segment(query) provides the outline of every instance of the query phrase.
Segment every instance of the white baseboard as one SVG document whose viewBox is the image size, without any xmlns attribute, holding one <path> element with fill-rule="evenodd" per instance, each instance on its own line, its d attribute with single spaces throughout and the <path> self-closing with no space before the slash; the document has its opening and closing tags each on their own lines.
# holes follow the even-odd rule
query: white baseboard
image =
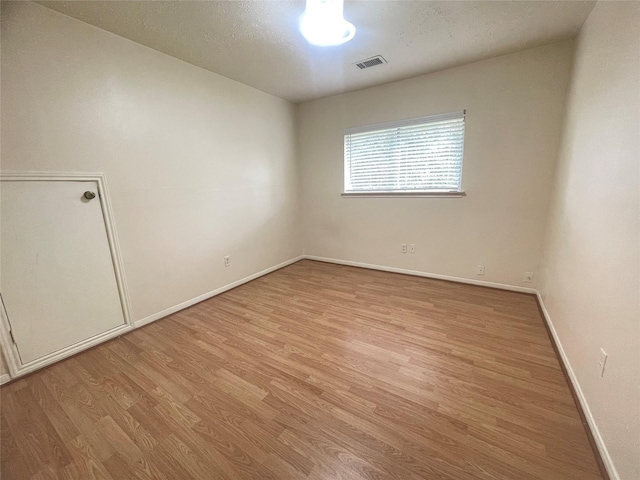
<svg viewBox="0 0 640 480">
<path fill-rule="evenodd" d="M 133 326 L 126 324 L 101 334 L 37 360 L 24 365 L 20 365 L 17 371 L 13 372 L 13 377 L 7 373 L 0 376 L 0 386 L 13 378 L 17 378 L 75 354 L 139 327 L 160 319 L 243 284 L 296 262 L 304 258 L 303 256 L 298 256 L 279 264 L 197 297 L 164 310 L 155 314 L 134 322 Z"/>
<path fill-rule="evenodd" d="M 621 480 L 619 476 L 594 419 L 576 376 L 572 368 L 553 323 L 537 289 L 457 277 L 430 273 L 399 268 L 338 259 L 308 255 L 303 255 L 305 259 L 313 260 L 337 264 L 398 273 L 475 285 L 536 295 L 553 340 L 557 348 L 581 407 L 587 420 L 588 426 L 592 434 L 604 465 L 611 480 Z"/>
<path fill-rule="evenodd" d="M 588 424 L 590 430 L 594 439 L 602 460 L 611 480 L 620 480 L 620 477 L 610 456 L 607 448 L 597 426 L 576 376 L 572 368 L 550 316 L 546 308 L 539 292 L 535 292 L 546 323 L 548 327 L 570 380 Z"/>
<path fill-rule="evenodd" d="M 294 263 L 305 258 L 301 255 L 269 268 L 209 292 L 181 303 L 169 308 L 134 322 L 135 328 L 143 326 L 201 302 L 248 282 Z"/>
<path fill-rule="evenodd" d="M 304 259 L 390 272 L 469 284 L 537 295 L 538 300 L 545 320 L 577 396 L 605 467 L 612 480 L 621 480 L 600 433 L 578 381 L 564 350 L 561 342 L 539 292 L 536 289 L 438 274 L 399 268 L 310 255 L 301 255 L 212 291 L 134 322 L 134 327 L 137 328 L 160 319 L 208 299 L 255 279 Z M 7 383 L 12 377 L 8 374 L 2 374 L 0 378 L 0 385 Z"/>
<path fill-rule="evenodd" d="M 134 322 L 135 329 L 153 322 L 203 301 L 262 276 L 292 264 L 300 260 L 305 259 L 378 270 L 424 277 L 457 282 L 518 292 L 522 293 L 537 294 L 536 290 L 532 288 L 522 287 L 450 276 L 372 264 L 308 255 L 301 255 L 269 268 L 217 289 L 186 301 L 174 306 Z"/>
<path fill-rule="evenodd" d="M 12 379 L 18 378 L 52 364 L 69 357 L 119 336 L 132 330 L 134 327 L 127 323 L 116 327 L 72 345 L 25 364 L 18 365 L 12 372 Z"/>
<path fill-rule="evenodd" d="M 493 288 L 512 291 L 521 293 L 536 294 L 537 290 L 533 288 L 523 287 L 505 284 L 483 281 L 478 280 L 419 271 L 366 263 L 309 255 L 303 255 L 305 259 L 337 264 L 377 270 L 423 277 L 442 280 Z"/>
</svg>

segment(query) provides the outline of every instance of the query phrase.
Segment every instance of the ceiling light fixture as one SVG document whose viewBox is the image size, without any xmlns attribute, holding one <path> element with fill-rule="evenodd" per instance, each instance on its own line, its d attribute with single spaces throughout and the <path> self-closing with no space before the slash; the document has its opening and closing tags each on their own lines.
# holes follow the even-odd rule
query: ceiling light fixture
<svg viewBox="0 0 640 480">
<path fill-rule="evenodd" d="M 343 0 L 306 0 L 306 9 L 300 20 L 299 29 L 308 42 L 317 46 L 333 46 L 340 45 L 352 39 L 355 35 L 356 30 L 354 25 L 344 19 L 343 14 Z"/>
</svg>

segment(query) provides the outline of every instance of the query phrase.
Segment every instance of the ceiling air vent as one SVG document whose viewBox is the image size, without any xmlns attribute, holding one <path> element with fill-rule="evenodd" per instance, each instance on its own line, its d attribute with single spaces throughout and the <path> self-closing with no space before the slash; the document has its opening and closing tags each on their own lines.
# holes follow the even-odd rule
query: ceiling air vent
<svg viewBox="0 0 640 480">
<path fill-rule="evenodd" d="M 356 63 L 354 64 L 360 69 L 364 69 L 368 68 L 387 63 L 387 61 L 380 55 L 376 55 L 378 56 L 371 57 Z"/>
</svg>

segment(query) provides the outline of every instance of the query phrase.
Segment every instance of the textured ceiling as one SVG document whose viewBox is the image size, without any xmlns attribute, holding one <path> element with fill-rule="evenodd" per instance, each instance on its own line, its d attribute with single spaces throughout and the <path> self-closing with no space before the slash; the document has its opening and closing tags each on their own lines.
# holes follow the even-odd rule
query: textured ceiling
<svg viewBox="0 0 640 480">
<path fill-rule="evenodd" d="M 298 20 L 305 7 L 304 1 L 281 0 L 277 1 L 43 1 L 38 3 L 172 56 L 293 102 L 299 102 L 389 82 L 547 43 L 573 36 L 586 19 L 595 1 L 346 1 L 344 17 L 357 27 L 357 35 L 352 41 L 341 46 L 326 48 L 310 46 L 298 32 Z M 361 71 L 352 63 L 380 53 L 389 63 Z"/>
</svg>

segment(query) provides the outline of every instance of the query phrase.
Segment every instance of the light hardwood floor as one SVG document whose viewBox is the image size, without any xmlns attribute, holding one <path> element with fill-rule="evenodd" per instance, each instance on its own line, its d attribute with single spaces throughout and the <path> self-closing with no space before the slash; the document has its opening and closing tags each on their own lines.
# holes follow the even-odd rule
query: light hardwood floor
<svg viewBox="0 0 640 480">
<path fill-rule="evenodd" d="M 453 283 L 304 260 L 7 385 L 1 389 L 1 479 L 95 478 L 130 479 L 407 479 L 595 479 L 601 477 L 580 418 L 551 345 L 533 296 Z"/>
</svg>

